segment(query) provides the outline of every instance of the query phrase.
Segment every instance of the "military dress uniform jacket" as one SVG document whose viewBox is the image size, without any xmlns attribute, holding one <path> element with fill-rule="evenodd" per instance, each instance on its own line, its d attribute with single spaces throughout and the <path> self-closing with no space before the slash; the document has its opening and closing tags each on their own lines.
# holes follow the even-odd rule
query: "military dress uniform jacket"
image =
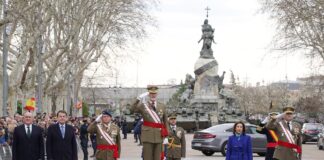
<svg viewBox="0 0 324 160">
<path fill-rule="evenodd" d="M 257 132 L 261 134 L 262 134 L 266 135 L 267 139 L 267 150 L 265 158 L 265 160 L 273 160 L 273 156 L 275 149 L 275 148 L 277 145 L 278 137 L 274 131 L 273 130 L 269 130 L 264 126 L 266 125 L 261 123 L 257 128 L 256 131 Z"/>
<path fill-rule="evenodd" d="M 165 157 L 172 158 L 180 159 L 181 157 L 185 157 L 186 153 L 186 146 L 185 133 L 184 129 L 180 127 L 176 127 L 175 131 L 172 130 L 170 126 L 169 130 L 168 143 L 167 152 L 167 156 Z"/>
<path fill-rule="evenodd" d="M 276 120 L 277 119 L 272 119 L 266 124 L 266 128 L 275 131 L 275 132 L 278 137 L 278 145 L 276 146 L 273 158 L 275 158 L 279 160 L 300 160 L 301 158 L 301 154 L 297 153 L 297 149 L 290 147 L 284 146 L 286 145 L 292 141 L 294 142 L 293 145 L 299 146 L 301 150 L 301 146 L 302 142 L 301 135 L 301 127 L 298 123 L 294 122 L 291 122 L 292 126 L 290 131 L 289 130 L 286 121 L 280 119 Z M 287 137 L 287 132 L 290 132 L 291 137 L 290 141 Z"/>
<path fill-rule="evenodd" d="M 110 145 L 106 140 L 99 130 L 98 125 L 99 125 L 104 132 L 108 133 L 108 135 L 112 138 L 114 142 L 118 147 L 118 157 L 120 157 L 121 148 L 120 139 L 120 128 L 116 125 L 111 122 L 107 125 L 102 123 L 94 122 L 90 124 L 88 128 L 88 132 L 91 134 L 96 134 L 97 149 L 96 154 L 96 159 L 99 160 L 114 160 L 117 158 L 114 158 L 114 152 L 112 149 L 108 149 L 102 150 L 103 149 L 98 149 L 99 146 L 106 145 Z"/>
<path fill-rule="evenodd" d="M 161 135 L 161 129 L 159 128 L 155 128 L 143 125 L 142 124 L 141 137 L 141 141 L 145 143 L 145 142 L 150 143 L 162 143 L 163 139 Z M 154 124 L 154 120 L 153 119 L 145 108 L 144 104 L 138 100 L 136 100 L 136 101 L 132 106 L 130 109 L 132 113 L 133 112 L 139 113 L 142 115 L 144 123 L 147 122 L 153 122 Z M 166 108 L 164 104 L 160 103 L 156 103 L 156 109 L 155 114 L 156 112 L 159 117 L 160 121 L 166 126 L 168 125 L 168 122 L 166 112 Z M 149 105 L 147 105 L 151 111 L 153 111 L 153 107 L 152 109 Z"/>
</svg>

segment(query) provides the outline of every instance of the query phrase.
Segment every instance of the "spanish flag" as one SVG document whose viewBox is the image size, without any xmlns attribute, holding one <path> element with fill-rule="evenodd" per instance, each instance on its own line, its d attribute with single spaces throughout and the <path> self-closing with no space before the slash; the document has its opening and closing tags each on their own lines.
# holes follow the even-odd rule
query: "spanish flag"
<svg viewBox="0 0 324 160">
<path fill-rule="evenodd" d="M 26 104 L 24 108 L 26 110 L 30 111 L 34 111 L 36 107 L 35 106 L 35 98 L 33 97 L 34 98 L 27 99 Z"/>
<path fill-rule="evenodd" d="M 74 106 L 78 109 L 81 109 L 82 107 L 82 101 L 78 101 L 76 105 Z"/>
</svg>

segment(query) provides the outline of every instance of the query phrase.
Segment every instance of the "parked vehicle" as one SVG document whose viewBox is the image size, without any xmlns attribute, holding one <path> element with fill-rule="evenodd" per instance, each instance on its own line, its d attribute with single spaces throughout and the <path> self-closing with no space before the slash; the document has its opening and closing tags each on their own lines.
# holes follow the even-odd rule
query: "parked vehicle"
<svg viewBox="0 0 324 160">
<path fill-rule="evenodd" d="M 201 151 L 204 155 L 208 156 L 212 156 L 215 152 L 221 152 L 222 156 L 226 156 L 226 151 L 227 143 L 229 136 L 233 135 L 233 129 L 234 123 L 229 123 L 225 124 L 222 124 L 216 125 L 201 131 L 198 131 L 194 133 L 194 137 L 191 143 L 192 147 L 192 149 Z M 265 156 L 267 140 L 265 135 L 257 133 L 256 130 L 256 126 L 251 124 L 246 124 L 246 134 L 252 137 L 252 152 L 257 154 L 261 156 Z"/>
<path fill-rule="evenodd" d="M 305 144 L 307 142 L 316 142 L 318 139 L 318 134 L 322 131 L 323 127 L 323 125 L 319 123 L 304 123 L 302 129 L 302 143 Z"/>
<path fill-rule="evenodd" d="M 324 127 L 322 130 L 318 135 L 317 145 L 319 150 L 320 150 L 324 149 Z"/>
</svg>

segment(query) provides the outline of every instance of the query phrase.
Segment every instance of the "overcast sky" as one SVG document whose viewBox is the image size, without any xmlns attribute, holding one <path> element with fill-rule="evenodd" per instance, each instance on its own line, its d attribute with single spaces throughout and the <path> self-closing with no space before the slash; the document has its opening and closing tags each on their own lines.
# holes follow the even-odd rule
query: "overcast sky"
<svg viewBox="0 0 324 160">
<path fill-rule="evenodd" d="M 294 80 L 298 77 L 306 76 L 317 71 L 310 70 L 307 61 L 300 56 L 284 56 L 278 59 L 270 50 L 271 41 L 275 31 L 275 26 L 273 21 L 269 20 L 267 16 L 257 12 L 260 8 L 257 0 L 160 0 L 159 7 L 151 13 L 155 16 L 158 23 L 158 28 L 151 31 L 150 36 L 143 45 L 143 51 L 138 58 L 138 64 L 134 61 L 123 62 L 119 67 L 118 83 L 125 87 L 145 86 L 148 84 L 167 84 L 172 78 L 178 83 L 185 78 L 186 73 L 194 74 L 194 65 L 199 56 L 202 45 L 197 43 L 201 36 L 201 26 L 206 16 L 206 11 L 204 10 L 208 5 L 210 9 L 209 22 L 215 30 L 214 35 L 217 45 L 213 44 L 212 48 L 214 52 L 214 56 L 219 65 L 219 75 L 224 71 L 228 72 L 225 76 L 225 83 L 229 82 L 231 69 L 239 78 L 241 83 L 245 81 L 250 84 L 255 85 L 256 82 L 262 82 L 269 83 L 285 79 L 286 73 L 289 80 Z M 107 83 L 113 84 L 115 80 L 111 79 Z"/>
</svg>

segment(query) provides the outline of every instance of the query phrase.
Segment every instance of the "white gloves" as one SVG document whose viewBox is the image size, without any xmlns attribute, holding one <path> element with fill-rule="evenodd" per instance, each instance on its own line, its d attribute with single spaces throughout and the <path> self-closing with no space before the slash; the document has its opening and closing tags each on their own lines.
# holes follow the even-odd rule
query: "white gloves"
<svg viewBox="0 0 324 160">
<path fill-rule="evenodd" d="M 269 121 L 269 117 L 266 117 L 261 123 L 261 124 L 265 124 Z"/>
<path fill-rule="evenodd" d="M 271 116 L 271 118 L 278 119 L 283 118 L 285 114 L 286 113 L 282 113 L 280 114 L 279 114 L 275 116 Z"/>
<path fill-rule="evenodd" d="M 168 138 L 164 138 L 163 143 L 164 144 L 168 144 L 169 142 L 168 143 Z"/>
<path fill-rule="evenodd" d="M 149 92 L 144 92 L 146 93 L 143 93 L 136 98 L 143 103 L 144 101 L 145 103 L 145 97 L 149 95 Z"/>
<path fill-rule="evenodd" d="M 286 113 L 282 113 L 278 115 L 277 114 L 276 119 L 283 118 L 285 114 Z"/>
<path fill-rule="evenodd" d="M 100 114 L 95 120 L 96 122 L 100 122 L 101 120 L 102 114 Z"/>
</svg>

